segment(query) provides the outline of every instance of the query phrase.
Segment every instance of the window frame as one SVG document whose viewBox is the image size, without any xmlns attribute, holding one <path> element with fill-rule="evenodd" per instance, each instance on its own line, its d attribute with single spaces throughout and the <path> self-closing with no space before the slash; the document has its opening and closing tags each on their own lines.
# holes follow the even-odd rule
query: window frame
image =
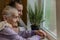
<svg viewBox="0 0 60 40">
<path fill-rule="evenodd" d="M 47 33 L 51 40 L 53 39 L 56 40 L 57 38 L 57 34 L 55 34 L 52 32 L 46 27 L 45 28 L 44 21 L 41 28 Z M 45 19 L 45 12 L 46 4 L 46 0 L 43 0 L 43 4 L 41 5 L 44 6 L 43 9 L 43 14 L 44 12 L 43 19 Z M 42 1 L 42 0 L 41 0 L 41 1 Z"/>
</svg>

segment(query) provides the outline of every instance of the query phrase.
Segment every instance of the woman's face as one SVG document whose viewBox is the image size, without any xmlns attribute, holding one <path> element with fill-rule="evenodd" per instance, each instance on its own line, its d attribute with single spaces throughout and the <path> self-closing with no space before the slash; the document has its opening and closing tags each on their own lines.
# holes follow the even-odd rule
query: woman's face
<svg viewBox="0 0 60 40">
<path fill-rule="evenodd" d="M 18 23 L 17 23 L 19 20 L 19 14 L 15 12 L 14 12 L 12 16 L 11 14 L 11 16 L 7 18 L 7 22 L 11 24 L 13 27 L 17 27 L 18 25 Z"/>
<path fill-rule="evenodd" d="M 18 3 L 16 3 L 16 9 L 18 10 L 19 16 L 22 16 L 23 15 L 22 10 L 23 12 L 23 5 Z"/>
</svg>

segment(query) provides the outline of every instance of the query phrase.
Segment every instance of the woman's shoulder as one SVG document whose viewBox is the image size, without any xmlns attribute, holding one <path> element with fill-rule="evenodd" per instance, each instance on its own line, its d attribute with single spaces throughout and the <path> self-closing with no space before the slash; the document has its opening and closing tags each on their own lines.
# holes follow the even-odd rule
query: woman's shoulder
<svg viewBox="0 0 60 40">
<path fill-rule="evenodd" d="M 0 30 L 4 29 L 4 28 L 9 26 L 11 29 L 12 26 L 8 23 L 5 21 L 1 21 L 0 24 Z"/>
<path fill-rule="evenodd" d="M 14 30 L 10 27 L 11 25 L 4 21 L 3 21 L 1 22 L 0 23 L 0 34 L 8 35 L 17 34 Z"/>
<path fill-rule="evenodd" d="M 4 27 L 5 21 L 1 21 L 0 24 L 0 29 L 1 31 Z"/>
</svg>

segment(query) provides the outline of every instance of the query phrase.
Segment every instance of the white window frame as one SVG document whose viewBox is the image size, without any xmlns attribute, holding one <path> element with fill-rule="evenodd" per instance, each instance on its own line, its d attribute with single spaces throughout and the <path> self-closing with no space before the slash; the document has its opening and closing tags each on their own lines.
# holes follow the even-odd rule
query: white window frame
<svg viewBox="0 0 60 40">
<path fill-rule="evenodd" d="M 44 27 L 46 25 L 44 23 L 46 22 L 43 22 L 43 28 L 42 26 L 41 28 L 48 33 L 49 36 L 51 40 L 56 40 L 57 39 L 57 35 L 56 35 L 52 32 L 46 27 Z M 43 19 L 45 19 L 45 12 L 46 4 L 46 0 L 44 0 L 44 7 L 43 14 L 44 12 Z"/>
</svg>

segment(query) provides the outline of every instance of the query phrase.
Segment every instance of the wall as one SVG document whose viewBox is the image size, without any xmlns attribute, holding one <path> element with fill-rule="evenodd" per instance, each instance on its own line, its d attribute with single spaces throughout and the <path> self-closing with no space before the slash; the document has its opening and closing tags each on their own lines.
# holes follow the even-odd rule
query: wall
<svg viewBox="0 0 60 40">
<path fill-rule="evenodd" d="M 1 13 L 4 8 L 9 2 L 9 0 L 0 0 L 0 22 L 2 20 L 2 16 Z"/>
<path fill-rule="evenodd" d="M 56 16 L 57 20 L 57 40 L 60 40 L 60 0 L 56 0 L 56 14 L 57 18 Z"/>
<path fill-rule="evenodd" d="M 23 14 L 22 18 L 26 25 L 27 25 L 27 0 L 22 0 L 23 8 Z"/>
</svg>

